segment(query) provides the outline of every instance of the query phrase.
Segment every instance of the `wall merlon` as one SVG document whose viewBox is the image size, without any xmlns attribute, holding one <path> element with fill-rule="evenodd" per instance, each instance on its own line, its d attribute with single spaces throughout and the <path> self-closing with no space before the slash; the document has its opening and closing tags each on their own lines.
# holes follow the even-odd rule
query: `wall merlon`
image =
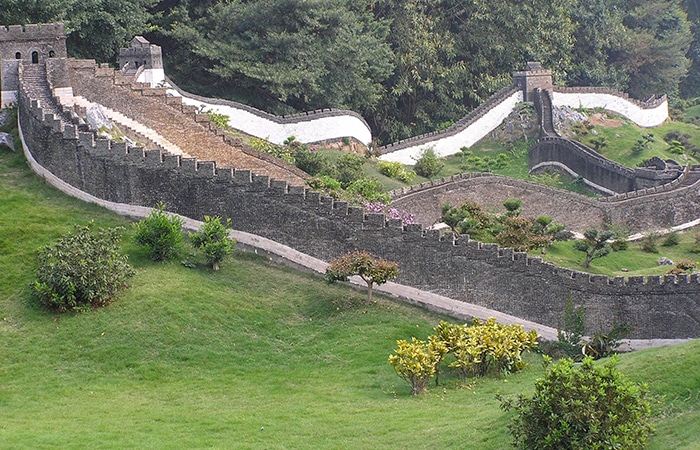
<svg viewBox="0 0 700 450">
<path fill-rule="evenodd" d="M 345 201 L 337 201 L 333 203 L 333 207 L 331 211 L 332 215 L 335 217 L 344 219 L 348 214 L 349 203 Z"/>
<path fill-rule="evenodd" d="M 252 179 L 251 190 L 257 192 L 264 192 L 269 190 L 270 186 L 270 177 L 267 175 L 262 175 L 253 173 Z"/>
<path fill-rule="evenodd" d="M 236 184 L 243 185 L 247 186 L 252 184 L 252 171 L 245 169 L 236 169 L 234 175 L 234 180 Z"/>
<path fill-rule="evenodd" d="M 347 211 L 347 221 L 357 223 L 362 223 L 365 218 L 365 211 L 363 207 L 350 206 Z"/>
<path fill-rule="evenodd" d="M 79 144 L 89 149 L 95 146 L 95 137 L 94 133 L 90 132 L 78 132 L 78 134 Z"/>
<path fill-rule="evenodd" d="M 194 115 L 195 121 L 195 122 L 202 123 L 209 123 L 211 120 L 210 115 L 205 113 L 200 114 L 198 113 Z"/>
<path fill-rule="evenodd" d="M 229 183 L 234 181 L 235 175 L 235 170 L 231 167 L 218 167 L 217 165 L 215 172 L 215 177 L 216 181 L 220 182 Z"/>
<path fill-rule="evenodd" d="M 127 146 L 127 154 L 128 160 L 136 163 L 140 163 L 144 161 L 145 157 L 144 152 L 144 148 L 136 146 Z"/>
<path fill-rule="evenodd" d="M 508 259 L 513 260 L 514 256 L 514 249 L 510 248 L 501 248 L 498 255 L 500 258 L 504 258 Z"/>
<path fill-rule="evenodd" d="M 660 276 L 648 276 L 646 279 L 646 284 L 650 286 L 660 286 L 662 283 L 662 277 Z"/>
<path fill-rule="evenodd" d="M 182 101 L 182 97 L 166 96 L 166 104 L 173 106 L 174 106 L 181 109 Z"/>
<path fill-rule="evenodd" d="M 161 166 L 163 159 L 163 155 L 161 150 L 157 149 L 145 150 L 145 162 L 152 166 Z"/>
<path fill-rule="evenodd" d="M 613 286 L 621 287 L 625 286 L 626 282 L 625 278 L 620 276 L 616 276 L 616 277 L 609 279 L 609 284 Z"/>
<path fill-rule="evenodd" d="M 216 171 L 216 165 L 215 161 L 201 161 L 197 160 L 196 169 L 196 175 L 199 177 L 214 178 Z"/>
<path fill-rule="evenodd" d="M 181 155 L 165 154 L 163 156 L 163 167 L 166 169 L 179 169 L 181 165 Z"/>
<path fill-rule="evenodd" d="M 307 188 L 305 186 L 297 185 L 289 185 L 288 188 L 288 194 L 294 196 L 302 196 L 302 197 L 306 195 Z"/>
<path fill-rule="evenodd" d="M 630 287 L 644 286 L 646 283 L 646 278 L 642 276 L 632 276 L 628 278 L 627 277 L 626 285 Z"/>
<path fill-rule="evenodd" d="M 106 139 L 96 139 L 95 144 L 94 151 L 96 155 L 101 156 L 108 156 L 111 152 L 111 141 Z"/>
<path fill-rule="evenodd" d="M 197 167 L 197 160 L 194 158 L 189 158 L 182 157 L 180 160 L 180 168 L 183 174 L 196 175 Z"/>
<path fill-rule="evenodd" d="M 276 194 L 277 195 L 286 195 L 287 193 L 288 187 L 288 183 L 284 180 L 280 180 L 272 179 L 270 182 L 270 190 Z"/>
<path fill-rule="evenodd" d="M 73 125 L 68 125 L 68 124 L 64 126 L 63 134 L 63 138 L 66 139 L 77 140 L 78 138 L 78 130 L 77 126 Z"/>
<path fill-rule="evenodd" d="M 440 240 L 441 238 L 441 234 L 439 230 L 435 230 L 429 229 L 425 231 L 424 238 L 427 243 L 437 244 Z"/>
</svg>

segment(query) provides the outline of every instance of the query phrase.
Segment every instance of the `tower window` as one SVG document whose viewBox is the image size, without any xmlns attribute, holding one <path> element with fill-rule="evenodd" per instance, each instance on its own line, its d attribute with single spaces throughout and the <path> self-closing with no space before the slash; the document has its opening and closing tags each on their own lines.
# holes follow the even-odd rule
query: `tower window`
<svg viewBox="0 0 700 450">
<path fill-rule="evenodd" d="M 55 51 L 51 50 L 50 50 L 48 54 L 49 57 L 51 58 L 55 57 Z"/>
<path fill-rule="evenodd" d="M 15 55 L 15 59 L 21 59 L 22 57 L 20 52 L 16 52 Z"/>
<path fill-rule="evenodd" d="M 32 62 L 33 64 L 37 64 L 39 61 L 39 57 L 38 52 L 34 51 L 33 53 L 32 51 Z"/>
</svg>

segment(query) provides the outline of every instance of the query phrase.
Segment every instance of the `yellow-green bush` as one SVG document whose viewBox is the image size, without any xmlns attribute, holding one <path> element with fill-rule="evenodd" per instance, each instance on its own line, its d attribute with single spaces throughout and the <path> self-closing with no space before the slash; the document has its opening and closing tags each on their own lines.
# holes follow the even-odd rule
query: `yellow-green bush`
<svg viewBox="0 0 700 450">
<path fill-rule="evenodd" d="M 430 379 L 436 375 L 438 370 L 438 366 L 447 351 L 445 343 L 440 340 L 435 336 L 430 336 L 427 342 L 412 338 L 411 342 L 404 340 L 397 340 L 398 347 L 395 351 L 395 354 L 389 355 L 389 361 L 396 371 L 399 376 L 405 380 L 411 385 L 413 394 L 416 395 L 424 391 Z"/>
<path fill-rule="evenodd" d="M 449 366 L 458 370 L 463 377 L 470 375 L 475 376 L 483 376 L 492 370 L 498 373 L 512 373 L 520 370 L 526 365 L 522 359 L 522 353 L 526 350 L 537 346 L 537 335 L 535 331 L 525 332 L 521 325 L 506 325 L 497 323 L 493 317 L 485 321 L 474 319 L 471 326 L 451 324 L 443 321 L 435 329 L 437 337 L 447 345 L 448 353 L 453 355 L 455 359 Z"/>
</svg>

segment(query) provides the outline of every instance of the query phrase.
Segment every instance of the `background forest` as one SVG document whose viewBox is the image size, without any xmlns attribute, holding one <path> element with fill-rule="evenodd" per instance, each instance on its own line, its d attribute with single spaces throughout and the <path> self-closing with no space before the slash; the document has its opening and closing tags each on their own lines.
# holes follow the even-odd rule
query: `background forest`
<svg viewBox="0 0 700 450">
<path fill-rule="evenodd" d="M 0 24 L 19 24 L 60 21 L 66 23 L 70 55 L 115 63 L 119 49 L 138 33 L 164 48 L 166 73 L 183 88 L 194 93 L 237 100 L 277 114 L 328 107 L 350 109 L 363 114 L 381 144 L 449 126 L 511 80 L 511 72 L 523 68 L 526 61 L 541 61 L 544 67 L 553 69 L 558 85 L 600 85 L 618 88 L 642 99 L 657 93 L 667 93 L 675 104 L 695 103 L 700 95 L 700 0 L 526 0 L 519 2 L 504 0 L 32 0 L 0 0 Z"/>
</svg>

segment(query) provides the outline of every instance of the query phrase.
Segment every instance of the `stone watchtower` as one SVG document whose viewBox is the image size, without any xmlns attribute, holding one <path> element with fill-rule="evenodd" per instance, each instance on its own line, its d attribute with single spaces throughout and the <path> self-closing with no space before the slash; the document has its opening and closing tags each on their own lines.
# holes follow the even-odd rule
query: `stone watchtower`
<svg viewBox="0 0 700 450">
<path fill-rule="evenodd" d="M 20 64 L 37 64 L 45 66 L 53 88 L 53 95 L 62 97 L 73 94 L 67 70 L 67 57 L 65 29 L 62 23 L 47 24 L 0 26 L 0 59 L 2 66 L 0 74 L 1 103 L 2 107 L 17 100 L 17 93 L 19 89 L 18 69 Z"/>
<path fill-rule="evenodd" d="M 553 80 L 551 70 L 544 70 L 539 62 L 527 62 L 525 70 L 516 72 L 513 73 L 513 79 L 515 84 L 519 86 L 523 91 L 523 101 L 528 102 L 533 102 L 535 98 L 535 92 L 537 88 L 544 90 L 553 90 Z"/>
<path fill-rule="evenodd" d="M 154 87 L 164 82 L 165 78 L 162 59 L 162 52 L 160 47 L 151 43 L 141 36 L 136 36 L 131 41 L 128 48 L 121 48 L 119 54 L 119 66 L 122 73 L 126 76 L 135 77 L 137 82 L 147 83 Z"/>
</svg>

